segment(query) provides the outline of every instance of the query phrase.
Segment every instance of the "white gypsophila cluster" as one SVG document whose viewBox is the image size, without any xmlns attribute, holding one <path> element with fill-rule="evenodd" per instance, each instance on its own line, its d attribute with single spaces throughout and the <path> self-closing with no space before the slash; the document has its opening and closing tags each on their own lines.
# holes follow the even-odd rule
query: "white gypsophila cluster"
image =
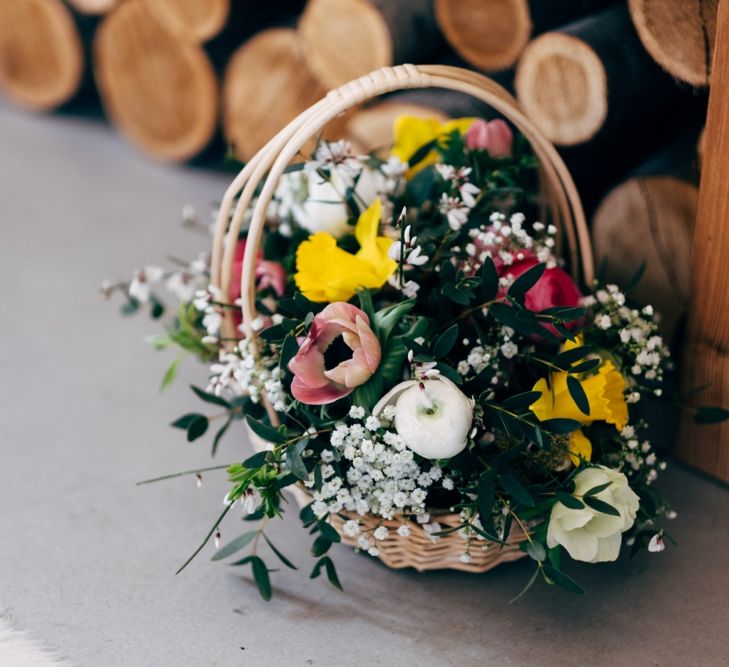
<svg viewBox="0 0 729 667">
<path fill-rule="evenodd" d="M 202 324 L 206 331 L 208 337 L 216 339 L 219 334 L 222 321 L 222 316 L 218 308 L 215 304 L 221 301 L 222 297 L 222 293 L 220 289 L 212 285 L 208 285 L 207 289 L 203 289 L 196 291 L 192 302 L 194 307 L 203 314 Z"/>
<path fill-rule="evenodd" d="M 646 485 L 650 485 L 657 479 L 659 472 L 665 470 L 667 466 L 665 461 L 659 460 L 650 442 L 639 438 L 636 427 L 628 424 L 620 433 L 621 452 L 609 456 L 611 463 L 617 470 L 628 473 L 633 476 L 638 472 L 643 477 L 643 481 Z"/>
<path fill-rule="evenodd" d="M 283 373 L 275 361 L 267 357 L 254 354 L 247 339 L 242 339 L 231 352 L 222 352 L 219 361 L 211 365 L 210 370 L 211 374 L 206 391 L 227 400 L 243 397 L 247 397 L 254 403 L 259 403 L 264 392 L 276 411 L 285 412 L 287 408 L 287 397 L 282 383 Z"/>
<path fill-rule="evenodd" d="M 583 305 L 594 308 L 594 324 L 600 330 L 616 332 L 620 340 L 622 353 L 631 357 L 626 366 L 637 381 L 643 379 L 651 382 L 662 382 L 664 369 L 670 364 L 670 353 L 658 331 L 657 325 L 653 320 L 654 312 L 650 305 L 640 310 L 625 306 L 625 296 L 616 285 L 610 284 L 583 300 Z M 625 396 L 629 403 L 636 403 L 641 395 L 637 392 L 630 392 Z M 654 393 L 659 396 L 663 393 L 660 388 L 655 388 Z"/>
<path fill-rule="evenodd" d="M 466 255 L 462 268 L 469 274 L 477 272 L 483 265 L 487 257 L 491 257 L 497 265 L 509 266 L 530 256 L 534 256 L 541 263 L 545 263 L 549 269 L 557 266 L 557 260 L 553 252 L 557 230 L 556 226 L 536 222 L 532 224 L 533 235 L 524 228 L 525 217 L 523 213 L 517 212 L 508 217 L 501 212 L 495 212 L 490 215 L 490 223 L 468 231 L 470 240 L 464 248 Z M 501 286 L 509 286 L 503 282 Z"/>
<path fill-rule="evenodd" d="M 488 345 L 478 344 L 470 348 L 466 357 L 457 363 L 457 370 L 461 376 L 465 377 L 478 375 L 487 369 L 491 369 L 493 375 L 490 384 L 508 386 L 508 376 L 501 367 L 502 359 L 511 359 L 518 355 L 520 350 L 518 345 L 513 339 L 515 334 L 514 330 L 507 326 L 502 326 L 493 328 L 491 332 L 495 339 Z M 463 345 L 467 347 L 471 344 L 469 339 L 463 339 Z"/>
<path fill-rule="evenodd" d="M 314 474 L 303 484 L 312 490 L 314 501 L 312 508 L 318 518 L 344 511 L 356 513 L 360 515 L 371 514 L 387 519 L 400 515 L 406 516 L 424 514 L 429 487 L 438 482 L 447 487 L 448 482 L 439 466 L 426 462 L 421 466 L 396 432 L 388 430 L 395 411 L 386 408 L 379 418 L 367 416 L 362 408 L 355 406 L 350 412 L 348 423 L 340 422 L 331 434 L 330 443 L 339 456 L 345 476 L 339 476 L 331 463 L 333 456 L 332 451 L 324 450 L 319 466 L 322 481 L 321 488 L 317 489 Z"/>
</svg>

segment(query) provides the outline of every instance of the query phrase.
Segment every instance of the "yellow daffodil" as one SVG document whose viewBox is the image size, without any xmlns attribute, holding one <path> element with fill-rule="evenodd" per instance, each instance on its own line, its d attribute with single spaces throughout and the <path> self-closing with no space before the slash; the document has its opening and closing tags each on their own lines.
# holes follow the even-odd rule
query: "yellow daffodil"
<svg viewBox="0 0 729 667">
<path fill-rule="evenodd" d="M 569 457 L 574 466 L 579 466 L 580 460 L 591 461 L 592 447 L 590 440 L 586 437 L 581 429 L 571 433 L 568 448 Z"/>
<path fill-rule="evenodd" d="M 355 237 L 360 247 L 356 254 L 349 253 L 337 246 L 335 237 L 325 232 L 317 232 L 300 244 L 297 250 L 295 282 L 299 290 L 309 299 L 316 302 L 348 301 L 360 288 L 381 288 L 398 266 L 387 254 L 393 240 L 377 235 L 382 214 L 380 198 L 376 198 L 372 205 L 360 215 L 355 228 Z"/>
<path fill-rule="evenodd" d="M 443 123 L 434 118 L 425 119 L 407 115 L 397 117 L 394 123 L 394 141 L 391 154 L 397 157 L 403 162 L 409 162 L 412 157 L 421 147 L 434 140 L 444 138 L 455 130 L 465 134 L 476 118 L 463 118 L 450 120 Z M 409 179 L 422 169 L 438 161 L 438 153 L 434 150 L 416 164 L 411 164 L 406 176 Z"/>
<path fill-rule="evenodd" d="M 573 399 L 567 386 L 568 373 L 562 372 L 553 373 L 551 379 L 552 387 L 548 387 L 546 379 L 541 379 L 534 385 L 533 390 L 541 392 L 541 397 L 529 407 L 540 421 L 556 418 L 572 419 L 586 425 L 596 421 L 603 421 L 614 425 L 616 429 L 621 430 L 628 424 L 628 409 L 624 396 L 625 380 L 610 360 L 606 360 L 601 365 L 597 373 L 581 381 L 581 385 L 588 400 L 590 411 L 589 415 L 582 412 Z M 592 446 L 590 441 L 580 429 L 570 434 L 568 449 L 570 459 L 575 466 L 579 465 L 580 459 L 591 461 Z M 567 350 L 583 345 L 582 337 L 577 337 L 576 341 L 567 341 L 562 349 Z"/>
<path fill-rule="evenodd" d="M 557 372 L 552 374 L 552 388 L 548 387 L 546 378 L 541 379 L 534 385 L 533 390 L 541 392 L 541 397 L 529 407 L 541 421 L 554 418 L 563 418 L 572 419 L 586 425 L 596 421 L 602 421 L 612 424 L 621 431 L 628 422 L 628 409 L 624 396 L 625 380 L 610 360 L 606 360 L 602 364 L 597 373 L 581 381 L 581 385 L 588 400 L 590 409 L 589 416 L 582 412 L 573 399 L 567 388 L 567 372 Z"/>
</svg>

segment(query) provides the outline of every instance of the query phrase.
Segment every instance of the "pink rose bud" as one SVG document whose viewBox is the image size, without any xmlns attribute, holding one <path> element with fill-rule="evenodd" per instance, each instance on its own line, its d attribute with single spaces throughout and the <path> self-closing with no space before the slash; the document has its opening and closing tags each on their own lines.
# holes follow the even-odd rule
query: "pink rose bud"
<svg viewBox="0 0 729 667">
<path fill-rule="evenodd" d="M 512 153 L 513 135 L 512 131 L 506 122 L 500 119 L 496 119 L 488 122 L 482 119 L 477 119 L 470 127 L 465 136 L 466 146 L 470 149 L 482 149 L 487 151 L 491 157 L 495 158 L 510 157 Z"/>
<path fill-rule="evenodd" d="M 280 263 L 263 259 L 263 253 L 259 251 L 256 262 L 255 275 L 257 292 L 270 287 L 278 297 L 283 296 L 286 286 L 287 275 L 285 269 Z M 240 239 L 237 244 L 232 266 L 229 298 L 231 303 L 235 303 L 241 296 L 241 287 L 242 267 L 246 244 L 246 239 Z M 233 310 L 233 321 L 238 332 L 242 321 L 242 313 L 238 310 Z"/>
<path fill-rule="evenodd" d="M 352 305 L 342 302 L 331 303 L 315 316 L 308 334 L 288 366 L 294 376 L 291 386 L 292 395 L 302 403 L 312 405 L 328 404 L 348 395 L 357 387 L 368 381 L 376 370 L 381 360 L 381 347 L 379 341 L 370 327 L 367 313 Z"/>
</svg>

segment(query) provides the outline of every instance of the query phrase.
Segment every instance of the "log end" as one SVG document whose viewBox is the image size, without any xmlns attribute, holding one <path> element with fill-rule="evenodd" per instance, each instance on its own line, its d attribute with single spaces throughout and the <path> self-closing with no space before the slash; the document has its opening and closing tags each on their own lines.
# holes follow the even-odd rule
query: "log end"
<svg viewBox="0 0 729 667">
<path fill-rule="evenodd" d="M 595 135 L 604 123 L 608 110 L 606 71 L 598 56 L 588 44 L 573 36 L 557 32 L 544 34 L 529 44 L 518 65 L 515 84 L 518 99 L 534 121 L 553 143 L 568 146 L 585 142 Z"/>
<path fill-rule="evenodd" d="M 95 37 L 95 75 L 104 106 L 111 119 L 130 140 L 147 153 L 162 159 L 173 160 L 187 160 L 197 155 L 210 143 L 216 130 L 218 106 L 218 89 L 216 76 L 208 57 L 200 47 L 179 41 L 151 15 L 142 0 L 128 0 L 104 20 Z"/>
<path fill-rule="evenodd" d="M 3 0 L 0 4 L 0 90 L 15 103 L 36 110 L 48 110 L 62 105 L 73 97 L 81 85 L 84 69 L 84 59 L 81 39 L 70 11 L 60 0 Z"/>
<path fill-rule="evenodd" d="M 377 8 L 366 0 L 309 0 L 299 23 L 303 53 L 311 71 L 326 89 L 335 88 L 381 67 L 391 65 L 393 60 L 393 43 L 387 24 Z"/>
<path fill-rule="evenodd" d="M 202 2 L 198 0 L 147 0 L 147 7 L 160 23 L 166 27 L 171 33 L 180 39 L 195 43 L 203 43 L 214 37 L 223 30 L 230 14 L 230 0 L 206 0 Z"/>
<path fill-rule="evenodd" d="M 687 308 L 690 292 L 691 245 L 699 191 L 695 185 L 669 176 L 645 176 L 630 179 L 612 190 L 600 204 L 593 218 L 592 235 L 597 265 L 605 265 L 605 279 L 624 287 L 645 262 L 645 273 L 630 295 L 643 305 L 651 304 L 661 316 L 661 333 L 668 342 L 674 342 Z"/>
<path fill-rule="evenodd" d="M 715 35 L 718 0 L 702 0 L 698 3 L 688 2 L 684 0 L 629 0 L 628 4 L 633 22 L 644 46 L 656 62 L 675 77 L 694 86 L 707 86 L 709 82 L 712 52 Z"/>
<path fill-rule="evenodd" d="M 514 65 L 528 43 L 532 28 L 528 4 L 526 0 L 494 0 L 487 2 L 480 0 L 435 0 L 436 19 L 446 39 L 458 54 L 475 67 L 487 71 L 493 71 L 506 69 Z"/>
<path fill-rule="evenodd" d="M 67 0 L 68 4 L 81 14 L 100 15 L 108 13 L 118 5 L 122 0 Z"/>
<path fill-rule="evenodd" d="M 275 28 L 262 31 L 247 42 L 234 53 L 226 69 L 223 83 L 222 104 L 224 135 L 238 157 L 244 161 L 248 160 L 290 121 L 324 96 L 325 91 L 309 71 L 303 58 L 300 37 L 296 30 L 287 28 Z M 341 139 L 343 119 L 335 119 L 326 129 L 324 137 Z"/>
</svg>

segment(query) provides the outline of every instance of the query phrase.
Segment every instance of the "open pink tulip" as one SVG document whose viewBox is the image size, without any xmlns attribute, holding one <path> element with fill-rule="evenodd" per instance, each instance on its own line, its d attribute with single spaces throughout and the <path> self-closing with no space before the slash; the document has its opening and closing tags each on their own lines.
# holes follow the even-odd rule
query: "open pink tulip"
<svg viewBox="0 0 729 667">
<path fill-rule="evenodd" d="M 482 119 L 477 119 L 470 127 L 465 136 L 466 146 L 470 149 L 481 149 L 487 151 L 491 157 L 495 158 L 510 157 L 512 153 L 513 135 L 512 131 L 506 122 L 500 119 L 496 119 L 488 122 Z"/>
<path fill-rule="evenodd" d="M 328 404 L 348 395 L 357 387 L 368 381 L 376 370 L 381 360 L 381 346 L 369 324 L 369 319 L 365 312 L 350 304 L 342 302 L 328 304 L 314 319 L 309 332 L 288 367 L 295 374 L 290 388 L 293 396 L 303 404 L 318 405 Z"/>
</svg>

